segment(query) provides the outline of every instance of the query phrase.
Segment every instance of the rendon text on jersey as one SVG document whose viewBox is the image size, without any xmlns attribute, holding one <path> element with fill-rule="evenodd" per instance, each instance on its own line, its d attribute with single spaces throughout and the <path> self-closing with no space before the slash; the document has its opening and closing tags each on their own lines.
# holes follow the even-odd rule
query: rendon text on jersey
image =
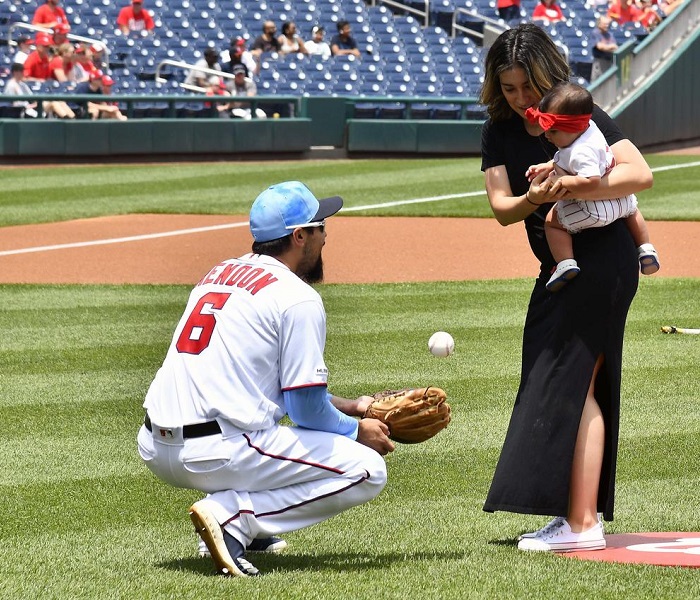
<svg viewBox="0 0 700 600">
<path fill-rule="evenodd" d="M 244 288 L 253 295 L 268 285 L 279 280 L 270 273 L 259 267 L 254 268 L 250 265 L 244 264 L 234 264 L 220 263 L 210 270 L 210 271 L 196 286 L 209 284 L 233 286 L 235 285 L 239 288 Z"/>
</svg>

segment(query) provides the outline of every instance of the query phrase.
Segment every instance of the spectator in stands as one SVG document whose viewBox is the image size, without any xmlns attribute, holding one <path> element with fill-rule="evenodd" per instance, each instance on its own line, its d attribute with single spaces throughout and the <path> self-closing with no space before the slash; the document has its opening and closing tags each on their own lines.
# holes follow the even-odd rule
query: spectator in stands
<svg viewBox="0 0 700 600">
<path fill-rule="evenodd" d="M 211 76 L 208 82 L 206 94 L 208 96 L 224 96 L 229 97 L 230 93 L 223 78 L 216 76 Z M 218 116 L 222 118 L 231 118 L 229 103 L 223 102 L 214 103 Z M 207 102 L 203 104 L 207 108 L 211 108 L 212 104 L 213 103 Z"/>
<path fill-rule="evenodd" d="M 45 4 L 38 7 L 35 12 L 32 19 L 32 24 L 41 26 L 52 30 L 57 24 L 69 24 L 66 14 L 62 7 L 59 6 L 60 0 L 46 0 Z"/>
<path fill-rule="evenodd" d="M 636 5 L 634 0 L 612 0 L 608 11 L 608 15 L 611 19 L 616 21 L 620 24 L 622 24 L 639 20 L 641 16 L 641 10 Z"/>
<path fill-rule="evenodd" d="M 127 116 L 122 114 L 117 103 L 106 101 L 93 102 L 88 102 L 88 110 L 91 116 L 96 113 L 98 119 L 114 119 L 122 121 L 127 121 Z M 104 75 L 100 78 L 101 90 L 103 95 L 107 96 L 111 95 L 114 81 L 109 75 Z"/>
<path fill-rule="evenodd" d="M 657 6 L 651 2 L 653 0 L 640 0 L 640 7 L 641 13 L 639 21 L 648 32 L 652 30 L 661 23 L 662 17 Z"/>
<path fill-rule="evenodd" d="M 20 63 L 13 63 L 11 67 L 11 76 L 4 86 L 4 94 L 13 96 L 28 95 L 32 94 L 31 89 L 24 80 L 24 66 Z M 12 103 L 12 106 L 23 108 L 21 115 L 22 117 L 35 118 L 39 116 L 37 110 L 38 103 L 25 100 L 17 100 Z"/>
<path fill-rule="evenodd" d="M 685 0 L 658 0 L 657 4 L 658 4 L 659 9 L 665 18 L 673 12 L 682 5 Z"/>
<path fill-rule="evenodd" d="M 231 73 L 234 66 L 240 64 L 246 67 L 246 76 L 251 77 L 259 72 L 259 65 L 252 53 L 245 48 L 246 43 L 244 38 L 240 37 L 232 38 L 229 50 L 222 52 L 221 56 L 222 66 L 222 70 Z"/>
<path fill-rule="evenodd" d="M 24 64 L 28 56 L 31 52 L 31 38 L 27 35 L 19 35 L 15 40 L 17 45 L 17 49 L 12 58 L 13 64 L 15 63 Z"/>
<path fill-rule="evenodd" d="M 360 56 L 360 51 L 355 40 L 351 35 L 351 27 L 348 21 L 344 20 L 340 20 L 337 24 L 337 34 L 331 39 L 331 51 L 334 56 L 353 55 L 359 58 Z"/>
<path fill-rule="evenodd" d="M 514 20 L 520 18 L 520 8 L 521 0 L 497 0 L 496 6 L 500 18 L 506 21 Z"/>
<path fill-rule="evenodd" d="M 71 43 L 65 42 L 59 46 L 57 55 L 51 60 L 49 65 L 50 73 L 50 78 L 62 83 L 69 82 L 77 82 L 76 73 L 74 67 L 74 48 Z"/>
<path fill-rule="evenodd" d="M 97 69 L 101 69 L 106 68 L 107 64 L 104 55 L 105 49 L 103 44 L 99 42 L 95 42 L 89 46 L 89 50 L 92 56 L 92 61 Z"/>
<path fill-rule="evenodd" d="M 539 4 L 535 6 L 532 15 L 532 21 L 536 22 L 553 23 L 565 20 L 565 18 L 560 6 L 557 4 L 557 0 L 540 0 Z"/>
<path fill-rule="evenodd" d="M 282 24 L 282 34 L 279 36 L 278 41 L 280 45 L 280 54 L 300 53 L 306 55 L 308 54 L 303 39 L 298 34 L 296 24 L 292 21 L 288 21 Z"/>
<path fill-rule="evenodd" d="M 310 56 L 320 56 L 324 61 L 331 57 L 332 52 L 329 44 L 324 41 L 325 29 L 321 26 L 314 26 L 312 29 L 312 39 L 305 44 L 307 51 Z"/>
<path fill-rule="evenodd" d="M 44 81 L 50 77 L 50 50 L 52 43 L 52 38 L 46 33 L 40 32 L 36 34 L 35 45 L 36 49 L 30 53 L 24 63 L 24 78 L 28 81 Z"/>
<path fill-rule="evenodd" d="M 53 44 L 54 48 L 58 48 L 62 44 L 68 41 L 68 34 L 71 30 L 71 26 L 66 23 L 60 23 L 53 27 Z"/>
<path fill-rule="evenodd" d="M 78 83 L 73 91 L 76 96 L 95 95 L 102 95 L 102 81 L 103 73 L 99 69 L 90 74 L 88 80 Z M 70 102 L 69 105 L 78 117 L 82 117 L 89 115 L 93 120 L 97 118 L 97 111 L 93 110 L 91 113 L 88 107 L 89 101 L 77 101 L 75 102 Z"/>
<path fill-rule="evenodd" d="M 202 88 L 208 88 L 210 76 L 212 75 L 200 69 L 209 69 L 221 71 L 221 67 L 219 63 L 219 53 L 214 47 L 207 47 L 203 53 L 203 57 L 196 62 L 193 69 L 190 70 L 185 80 L 185 85 L 196 86 Z"/>
<path fill-rule="evenodd" d="M 228 89 L 231 96 L 238 97 L 252 97 L 257 95 L 257 87 L 253 80 L 245 75 L 245 69 L 243 65 L 236 65 L 233 70 L 234 78 L 233 82 Z M 239 118 L 248 119 L 252 119 L 250 104 L 249 102 L 233 101 L 226 106 L 231 112 L 231 116 Z M 266 114 L 261 108 L 257 108 L 255 113 L 257 118 L 267 118 Z"/>
<path fill-rule="evenodd" d="M 263 24 L 262 33 L 254 41 L 251 47 L 251 51 L 255 57 L 259 57 L 262 53 L 273 52 L 280 52 L 281 47 L 279 41 L 276 36 L 276 24 L 272 21 L 265 21 Z"/>
<path fill-rule="evenodd" d="M 610 29 L 611 20 L 609 16 L 603 15 L 598 18 L 595 29 L 592 34 L 591 41 L 593 60 L 591 76 L 591 83 L 599 77 L 613 65 L 613 61 L 614 53 L 618 46 L 613 33 Z"/>
<path fill-rule="evenodd" d="M 99 70 L 94 63 L 92 59 L 92 53 L 89 46 L 82 44 L 77 44 L 74 46 L 75 50 L 75 56 L 74 67 L 76 74 L 76 81 L 80 82 L 84 82 L 88 81 L 91 74 Z"/>
<path fill-rule="evenodd" d="M 120 11 L 117 20 L 117 25 L 123 34 L 127 35 L 132 32 L 141 32 L 154 30 L 155 25 L 153 19 L 148 11 L 143 9 L 143 0 L 131 0 L 131 5 L 123 7 Z"/>
</svg>

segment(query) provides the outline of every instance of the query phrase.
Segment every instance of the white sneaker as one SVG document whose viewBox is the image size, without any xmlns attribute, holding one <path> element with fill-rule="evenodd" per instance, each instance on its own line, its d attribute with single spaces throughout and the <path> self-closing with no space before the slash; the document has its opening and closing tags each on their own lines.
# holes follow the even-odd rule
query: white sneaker
<svg viewBox="0 0 700 600">
<path fill-rule="evenodd" d="M 601 550 L 606 548 L 606 543 L 602 523 L 599 522 L 588 530 L 578 533 L 572 532 L 567 520 L 563 519 L 562 523 L 556 528 L 535 538 L 526 538 L 519 541 L 518 549 L 525 551 L 558 552 L 566 552 L 588 550 Z"/>
<path fill-rule="evenodd" d="M 640 266 L 640 270 L 643 275 L 650 275 L 657 272 L 660 268 L 660 263 L 658 258 L 658 254 L 654 246 L 649 243 L 640 245 L 637 249 Z"/>
<path fill-rule="evenodd" d="M 547 533 L 552 530 L 558 528 L 565 519 L 564 517 L 558 516 L 555 517 L 544 526 L 541 528 L 533 532 L 521 534 L 517 539 L 519 541 L 523 539 L 539 537 L 545 533 Z"/>
<path fill-rule="evenodd" d="M 570 280 L 574 278 L 579 274 L 580 270 L 575 259 L 566 259 L 559 262 L 555 270 L 552 274 L 546 285 L 546 289 L 552 292 L 556 292 L 566 285 Z"/>
</svg>

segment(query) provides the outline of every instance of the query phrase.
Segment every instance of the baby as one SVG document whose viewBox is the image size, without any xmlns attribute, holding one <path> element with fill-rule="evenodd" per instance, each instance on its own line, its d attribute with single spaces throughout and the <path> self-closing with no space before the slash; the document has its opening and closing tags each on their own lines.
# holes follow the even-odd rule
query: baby
<svg viewBox="0 0 700 600">
<path fill-rule="evenodd" d="M 546 138 L 559 149 L 551 162 L 531 166 L 526 173 L 529 180 L 543 172 L 554 172 L 561 178 L 562 186 L 573 194 L 595 190 L 604 175 L 612 169 L 615 163 L 613 155 L 602 133 L 591 119 L 593 108 L 593 98 L 585 88 L 571 83 L 558 83 L 541 100 L 538 108 L 529 108 L 526 112 L 527 118 L 544 129 Z M 605 226 L 620 218 L 624 218 L 637 247 L 641 273 L 647 275 L 657 272 L 660 267 L 657 251 L 650 242 L 647 227 L 633 194 L 622 198 L 599 200 L 559 200 L 547 216 L 545 223 L 546 238 L 557 266 L 546 285 L 549 291 L 556 292 L 579 273 L 580 269 L 574 257 L 571 235 L 587 228 Z"/>
</svg>

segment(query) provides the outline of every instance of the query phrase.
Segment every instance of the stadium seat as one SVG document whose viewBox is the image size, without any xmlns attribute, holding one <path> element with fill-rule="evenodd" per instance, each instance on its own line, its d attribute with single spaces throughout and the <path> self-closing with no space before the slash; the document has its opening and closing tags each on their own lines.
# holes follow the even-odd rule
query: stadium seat
<svg viewBox="0 0 700 600">
<path fill-rule="evenodd" d="M 406 114 L 406 103 L 393 103 L 389 104 L 381 103 L 377 112 L 377 118 L 382 119 L 404 119 Z"/>
</svg>

